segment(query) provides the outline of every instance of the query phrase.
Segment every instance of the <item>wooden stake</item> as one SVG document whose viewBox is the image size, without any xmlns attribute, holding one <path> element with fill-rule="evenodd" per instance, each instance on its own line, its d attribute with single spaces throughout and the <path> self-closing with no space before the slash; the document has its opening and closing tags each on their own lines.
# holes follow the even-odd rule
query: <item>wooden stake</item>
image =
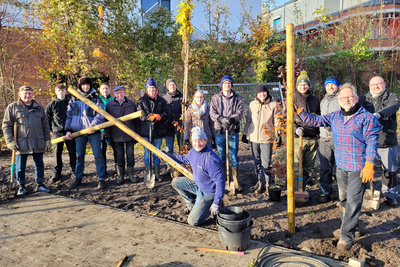
<svg viewBox="0 0 400 267">
<path fill-rule="evenodd" d="M 229 254 L 244 256 L 244 252 L 242 251 L 233 251 L 217 249 L 209 248 L 205 248 L 190 246 L 186 246 L 186 248 L 191 249 L 202 251 L 215 252 Z"/>
</svg>

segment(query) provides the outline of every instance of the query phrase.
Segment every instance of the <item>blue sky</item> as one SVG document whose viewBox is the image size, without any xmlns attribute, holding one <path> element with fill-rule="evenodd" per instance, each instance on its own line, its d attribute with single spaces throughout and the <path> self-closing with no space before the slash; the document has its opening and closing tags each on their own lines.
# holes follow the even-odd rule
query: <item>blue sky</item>
<svg viewBox="0 0 400 267">
<path fill-rule="evenodd" d="M 292 0 L 275 0 L 276 7 L 278 7 L 282 5 L 287 2 L 290 2 Z"/>
</svg>

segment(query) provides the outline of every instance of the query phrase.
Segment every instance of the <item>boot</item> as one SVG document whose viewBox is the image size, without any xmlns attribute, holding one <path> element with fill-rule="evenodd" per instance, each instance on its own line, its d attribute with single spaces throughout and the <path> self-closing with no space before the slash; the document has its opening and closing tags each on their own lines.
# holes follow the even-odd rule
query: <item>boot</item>
<svg viewBox="0 0 400 267">
<path fill-rule="evenodd" d="M 232 167 L 232 178 L 234 182 L 235 188 L 238 192 L 243 192 L 243 190 L 238 181 L 238 172 L 239 174 L 238 166 L 234 167 Z"/>
<path fill-rule="evenodd" d="M 117 184 L 119 185 L 123 183 L 124 182 L 125 168 L 123 167 L 119 167 L 118 165 L 117 170 L 118 177 L 117 180 Z"/>
<path fill-rule="evenodd" d="M 61 172 L 55 171 L 52 177 L 51 178 L 51 182 L 53 183 L 59 180 L 61 176 Z"/>
<path fill-rule="evenodd" d="M 265 189 L 262 177 L 262 171 L 258 171 L 257 176 L 257 181 L 256 185 L 251 188 L 251 190 L 253 190 L 255 194 L 259 195 L 264 189 Z"/>
<path fill-rule="evenodd" d="M 265 183 L 265 187 L 267 188 L 272 185 L 273 185 L 273 181 L 271 176 L 269 172 L 265 171 L 264 175 Z"/>
<path fill-rule="evenodd" d="M 149 178 L 150 170 L 150 166 L 145 166 L 146 168 L 146 172 L 144 178 L 144 186 L 146 186 L 147 180 Z"/>
<path fill-rule="evenodd" d="M 138 181 L 138 180 L 134 175 L 134 168 L 132 167 L 127 167 L 127 170 L 129 178 L 133 183 L 137 183 Z"/>
<path fill-rule="evenodd" d="M 155 176 L 157 181 L 161 182 L 163 180 L 161 176 L 160 175 L 160 171 L 159 167 L 161 166 L 158 165 L 154 165 Z"/>
</svg>

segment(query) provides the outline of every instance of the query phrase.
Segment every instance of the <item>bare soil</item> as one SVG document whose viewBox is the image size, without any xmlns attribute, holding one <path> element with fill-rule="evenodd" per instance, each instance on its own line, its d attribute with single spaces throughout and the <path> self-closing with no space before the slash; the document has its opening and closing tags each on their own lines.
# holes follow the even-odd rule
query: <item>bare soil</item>
<svg viewBox="0 0 400 267">
<path fill-rule="evenodd" d="M 319 255 L 343 261 L 347 261 L 352 257 L 364 260 L 371 266 L 400 266 L 400 207 L 388 207 L 382 198 L 379 210 L 364 211 L 360 218 L 360 226 L 361 236 L 355 239 L 355 243 L 349 252 L 341 252 L 336 249 L 337 239 L 333 237 L 332 232 L 340 227 L 340 222 L 336 200 L 321 204 L 316 201 L 319 194 L 318 182 L 315 178 L 313 185 L 308 185 L 307 189 L 311 197 L 311 201 L 304 205 L 295 207 L 295 233 L 288 233 L 288 218 L 286 193 L 283 189 L 280 203 L 269 201 L 268 194 L 256 195 L 249 189 L 256 181 L 251 153 L 247 145 L 241 143 L 240 152 L 240 177 L 239 181 L 245 191 L 234 196 L 224 195 L 224 206 L 239 206 L 250 212 L 254 225 L 252 232 L 252 239 L 275 244 L 290 248 L 309 251 Z M 79 199 L 120 209 L 151 215 L 185 223 L 188 216 L 183 213 L 184 204 L 180 197 L 170 185 L 171 181 L 169 177 L 160 182 L 156 182 L 156 187 L 152 190 L 145 188 L 141 182 L 135 184 L 126 179 L 122 185 L 116 185 L 116 173 L 109 153 L 107 165 L 109 172 L 106 190 L 97 190 L 97 180 L 93 155 L 86 155 L 85 177 L 82 184 L 72 191 L 66 187 L 71 181 L 67 155 L 64 155 L 64 168 L 63 175 L 60 181 L 51 184 L 53 158 L 51 153 L 45 153 L 45 169 L 46 185 L 51 189 L 51 193 Z M 10 151 L 2 151 L 0 155 L 0 206 L 24 199 L 15 196 L 15 189 L 9 200 L 6 199 L 7 189 L 9 184 L 11 155 Z M 135 151 L 135 175 L 142 181 L 145 174 L 142 149 L 137 145 Z M 27 188 L 30 193 L 35 190 L 33 161 L 29 157 L 27 171 Z M 276 182 L 284 186 L 286 177 L 279 178 L 286 166 L 275 168 L 278 175 Z M 210 218 L 202 227 L 217 230 L 214 219 Z M 380 188 L 381 184 L 380 172 L 377 171 L 375 188 Z M 313 177 L 318 177 L 317 169 Z"/>
</svg>

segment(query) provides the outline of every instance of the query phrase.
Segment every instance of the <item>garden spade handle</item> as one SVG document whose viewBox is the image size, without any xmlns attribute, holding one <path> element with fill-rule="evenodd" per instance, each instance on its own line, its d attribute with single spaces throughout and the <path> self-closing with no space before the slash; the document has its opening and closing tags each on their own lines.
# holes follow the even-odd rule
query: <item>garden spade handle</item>
<svg viewBox="0 0 400 267">
<path fill-rule="evenodd" d="M 298 191 L 302 192 L 303 190 L 303 148 L 302 150 L 303 142 L 303 136 L 299 136 L 299 170 L 298 187 Z"/>
<path fill-rule="evenodd" d="M 8 199 L 10 195 L 12 186 L 13 186 L 14 181 L 14 177 L 16 174 L 15 170 L 16 166 L 15 167 L 16 159 L 16 150 L 13 149 L 12 152 L 11 168 L 10 179 L 10 183 L 8 189 L 7 195 L 6 198 Z M 15 122 L 13 126 L 14 134 L 14 141 L 17 141 L 17 136 L 18 124 Z"/>
</svg>

